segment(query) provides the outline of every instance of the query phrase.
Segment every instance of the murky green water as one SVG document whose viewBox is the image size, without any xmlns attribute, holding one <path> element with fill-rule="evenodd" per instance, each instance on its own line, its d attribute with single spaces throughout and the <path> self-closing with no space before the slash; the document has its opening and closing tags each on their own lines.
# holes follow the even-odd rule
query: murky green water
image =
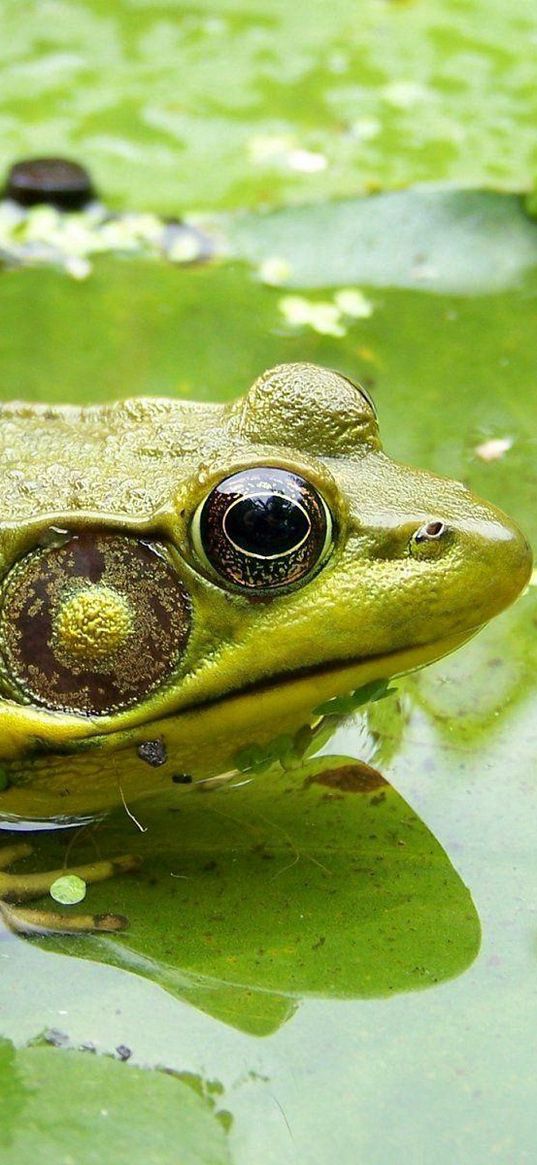
<svg viewBox="0 0 537 1165">
<path fill-rule="evenodd" d="M 120 810 L 71 846 L 68 862 L 131 849 L 144 858 L 141 874 L 89 889 L 88 908 L 125 912 L 132 925 L 120 938 L 27 940 L 2 931 L 0 1021 L 0 1048 L 0 1146 L 5 1164 L 109 1162 L 312 1165 L 438 1161 L 439 1165 L 518 1165 L 534 1157 L 535 908 L 536 602 L 533 585 L 519 602 L 455 655 L 396 683 L 397 695 L 343 721 L 322 752 L 350 758 L 347 785 L 307 779 L 308 771 L 275 769 L 204 794 L 180 787 L 135 809 L 144 833 Z M 223 217 L 207 227 L 219 240 L 221 258 L 209 265 L 183 267 L 152 260 L 99 257 L 89 278 L 78 281 L 49 267 L 0 273 L 2 397 L 87 403 L 143 393 L 229 400 L 272 363 L 301 359 L 338 367 L 371 389 L 389 455 L 462 480 L 516 518 L 535 545 L 537 233 L 515 195 L 452 191 L 397 194 Z M 3 9 L 7 85 L 0 133 L 5 155 L 66 146 L 93 163 L 100 183 L 116 201 L 166 212 L 185 206 L 244 207 L 349 195 L 375 182 L 388 189 L 426 179 L 515 191 L 531 184 L 533 111 L 525 50 L 532 13 L 495 4 L 364 4 L 360 16 L 345 3 L 319 7 L 297 36 L 298 8 L 141 2 L 73 5 L 48 2 Z M 36 840 L 38 866 L 64 862 L 65 834 Z M 360 782 L 353 758 L 372 762 L 388 783 L 374 787 Z M 186 83 L 177 85 L 177 55 L 184 49 Z M 360 291 L 361 300 L 337 299 L 342 289 Z M 296 296 L 311 323 L 297 324 Z"/>
<path fill-rule="evenodd" d="M 399 697 L 343 725 L 324 751 L 374 760 L 393 788 L 339 793 L 304 783 L 301 773 L 259 776 L 250 784 L 197 796 L 180 789 L 163 802 L 138 806 L 144 836 L 120 813 L 98 832 L 103 853 L 133 848 L 144 856 L 143 875 L 90 889 L 90 907 L 127 912 L 132 928 L 119 940 L 65 939 L 34 945 L 6 934 L 2 952 L 1 1033 L 19 1045 L 53 1027 L 75 1047 L 92 1042 L 102 1054 L 124 1044 L 138 1065 L 169 1067 L 221 1085 L 216 1106 L 234 1114 L 226 1145 L 233 1162 L 325 1162 L 335 1148 L 343 1161 L 428 1160 L 432 1152 L 441 1161 L 530 1160 L 532 1139 L 534 966 L 535 955 L 534 762 L 535 594 L 531 592 L 458 654 L 398 684 Z M 528 393 L 534 356 L 535 282 L 532 275 L 490 296 L 449 295 L 385 287 L 361 288 L 372 308 L 369 318 L 345 322 L 345 336 L 333 337 L 282 323 L 282 291 L 257 282 L 248 268 L 237 264 L 187 270 L 108 260 L 80 287 L 54 271 L 5 274 L 0 288 L 10 347 L 4 351 L 4 379 L 17 395 L 66 400 L 159 391 L 230 397 L 275 359 L 309 358 L 357 371 L 375 393 L 387 448 L 396 456 L 458 476 L 514 515 L 533 534 L 535 407 Z M 475 447 L 497 436 L 511 438 L 511 448 L 495 461 L 480 460 Z M 62 860 L 63 850 L 41 841 L 39 865 Z M 330 301 L 335 289 L 301 290 L 311 300 Z M 78 861 L 93 848 L 82 839 L 68 857 Z"/>
</svg>

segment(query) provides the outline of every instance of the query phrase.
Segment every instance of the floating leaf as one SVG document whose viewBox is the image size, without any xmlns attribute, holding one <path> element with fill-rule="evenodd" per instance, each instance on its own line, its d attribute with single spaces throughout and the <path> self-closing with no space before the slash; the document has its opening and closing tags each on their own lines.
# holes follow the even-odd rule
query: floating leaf
<svg viewBox="0 0 537 1165">
<path fill-rule="evenodd" d="M 85 898 L 87 890 L 86 882 L 82 878 L 77 875 L 67 873 L 58 879 L 50 886 L 50 896 L 57 902 L 64 905 L 73 905 L 79 903 Z"/>
<path fill-rule="evenodd" d="M 322 756 L 289 773 L 278 768 L 243 786 L 185 800 L 144 805 L 145 834 L 132 839 L 143 860 L 143 875 L 91 888 L 91 909 L 103 914 L 110 903 L 130 920 L 130 929 L 119 939 L 42 939 L 44 947 L 110 962 L 149 977 L 187 1001 L 246 1030 L 263 1034 L 290 1016 L 303 995 L 358 998 L 415 990 L 458 974 L 475 957 L 479 944 L 479 923 L 469 895 L 443 851 L 424 824 L 377 771 L 348 757 Z M 124 815 L 118 814 L 100 829 L 99 846 L 113 853 L 124 844 Z M 41 846 L 40 862 L 58 863 L 57 843 L 52 839 Z"/>
<path fill-rule="evenodd" d="M 109 1161 L 112 1146 L 114 1165 L 178 1165 L 225 1165 L 231 1162 L 223 1124 L 214 1112 L 214 1103 L 202 1097 L 189 1080 L 163 1072 L 148 1072 L 110 1058 L 72 1050 L 60 1050 L 50 1047 L 29 1047 L 15 1051 L 6 1040 L 0 1043 L 0 1066 L 1 1092 L 0 1153 L 3 1165 L 32 1165 L 37 1156 L 44 1165 L 56 1165 L 60 1162 L 76 1161 L 76 1165 L 92 1165 L 96 1160 Z"/>
</svg>

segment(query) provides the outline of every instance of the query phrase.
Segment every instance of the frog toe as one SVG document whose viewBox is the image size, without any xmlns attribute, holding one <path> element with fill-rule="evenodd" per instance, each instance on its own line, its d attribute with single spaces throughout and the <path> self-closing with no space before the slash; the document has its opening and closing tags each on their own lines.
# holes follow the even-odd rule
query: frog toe
<svg viewBox="0 0 537 1165">
<path fill-rule="evenodd" d="M 88 932 L 113 932 L 125 929 L 129 922 L 124 916 L 112 914 L 68 914 L 38 909 L 27 909 L 19 904 L 40 898 L 49 893 L 55 881 L 69 875 L 75 875 L 88 884 L 99 882 L 124 873 L 134 872 L 140 868 L 140 859 L 132 854 L 122 855 L 110 860 L 103 860 L 63 869 L 33 873 L 10 873 L 6 868 L 14 862 L 30 855 L 34 850 L 27 842 L 4 847 L 0 852 L 0 915 L 10 929 L 19 933 L 57 933 L 74 934 Z"/>
</svg>

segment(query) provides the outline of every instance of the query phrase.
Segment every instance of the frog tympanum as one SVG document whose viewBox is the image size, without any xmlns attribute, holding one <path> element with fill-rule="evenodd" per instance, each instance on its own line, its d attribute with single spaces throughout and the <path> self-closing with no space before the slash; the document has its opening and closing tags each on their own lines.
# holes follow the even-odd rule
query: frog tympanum
<svg viewBox="0 0 537 1165">
<path fill-rule="evenodd" d="M 336 372 L 300 363 L 279 366 L 260 376 L 243 398 L 222 405 L 163 399 L 134 399 L 88 409 L 14 402 L 0 408 L 0 757 L 8 784 L 0 799 L 4 820 L 83 817 L 119 801 L 158 789 L 170 773 L 132 758 L 143 740 L 165 737 L 167 752 L 179 749 L 181 767 L 194 767 L 202 746 L 217 753 L 223 739 L 233 736 L 244 714 L 255 739 L 275 707 L 282 726 L 330 696 L 420 666 L 454 649 L 516 598 L 528 580 L 531 559 L 527 542 L 513 522 L 456 482 L 398 464 L 382 452 L 375 410 L 367 393 Z M 131 758 L 120 781 L 114 776 L 116 757 L 127 749 Z"/>
</svg>

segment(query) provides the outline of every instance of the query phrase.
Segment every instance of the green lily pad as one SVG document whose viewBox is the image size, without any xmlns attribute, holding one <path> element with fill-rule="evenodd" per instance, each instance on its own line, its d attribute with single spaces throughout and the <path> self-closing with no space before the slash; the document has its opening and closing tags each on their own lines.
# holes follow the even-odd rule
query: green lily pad
<svg viewBox="0 0 537 1165">
<path fill-rule="evenodd" d="M 121 939 L 43 940 L 46 947 L 98 959 L 144 974 L 213 1015 L 262 1035 L 291 1015 L 299 999 L 309 994 L 354 998 L 384 995 L 426 987 L 460 973 L 474 958 L 479 947 L 479 923 L 469 894 L 429 831 L 381 775 L 348 758 L 321 757 L 290 773 L 275 771 L 243 785 L 160 805 L 139 807 L 145 834 L 125 837 L 125 814 L 114 815 L 99 831 L 99 848 L 109 854 L 129 846 L 144 859 L 143 874 L 90 889 L 91 910 L 105 914 L 113 896 L 114 909 L 130 918 L 130 929 Z M 41 844 L 39 863 L 60 864 L 53 842 Z"/>
<path fill-rule="evenodd" d="M 290 288 L 339 286 L 356 283 L 373 287 L 401 287 L 456 294 L 488 294 L 519 285 L 526 272 L 537 265 L 537 228 L 517 196 L 480 191 L 429 191 L 409 190 L 304 207 L 283 208 L 266 214 L 244 213 L 223 219 L 233 252 L 259 266 L 259 276 Z"/>
<path fill-rule="evenodd" d="M 0 1073 L 2 1084 L 0 1135 L 0 1151 L 4 1165 L 32 1165 L 37 1156 L 46 1165 L 76 1160 L 77 1165 L 91 1165 L 98 1160 L 108 1161 L 112 1145 L 114 1165 L 178 1165 L 225 1165 L 231 1161 L 224 1128 L 208 1099 L 203 1099 L 187 1081 L 162 1072 L 147 1072 L 110 1058 L 73 1050 L 65 1051 L 44 1046 L 16 1049 L 3 1039 L 0 1043 Z"/>
<path fill-rule="evenodd" d="M 72 875 L 67 874 L 55 880 L 50 889 L 50 896 L 57 902 L 64 905 L 73 905 L 82 901 L 86 895 L 87 887 L 83 879 L 76 875 Z"/>
<path fill-rule="evenodd" d="M 305 201 L 427 182 L 530 190 L 535 178 L 534 127 L 537 111 L 534 71 L 535 13 L 529 7 L 488 0 L 457 5 L 451 0 L 381 4 L 377 0 L 316 2 L 308 9 L 279 0 L 268 5 L 248 0 L 223 0 L 216 6 L 201 0 L 178 6 L 175 0 L 117 0 L 112 9 L 98 0 L 56 0 L 51 4 L 30 0 L 21 21 L 17 0 L 6 0 L 2 7 L 0 39 L 3 82 L 0 109 L 0 139 L 3 159 L 46 153 L 67 153 L 90 165 L 100 188 L 118 203 L 174 213 L 186 206 L 215 207 Z"/>
</svg>

